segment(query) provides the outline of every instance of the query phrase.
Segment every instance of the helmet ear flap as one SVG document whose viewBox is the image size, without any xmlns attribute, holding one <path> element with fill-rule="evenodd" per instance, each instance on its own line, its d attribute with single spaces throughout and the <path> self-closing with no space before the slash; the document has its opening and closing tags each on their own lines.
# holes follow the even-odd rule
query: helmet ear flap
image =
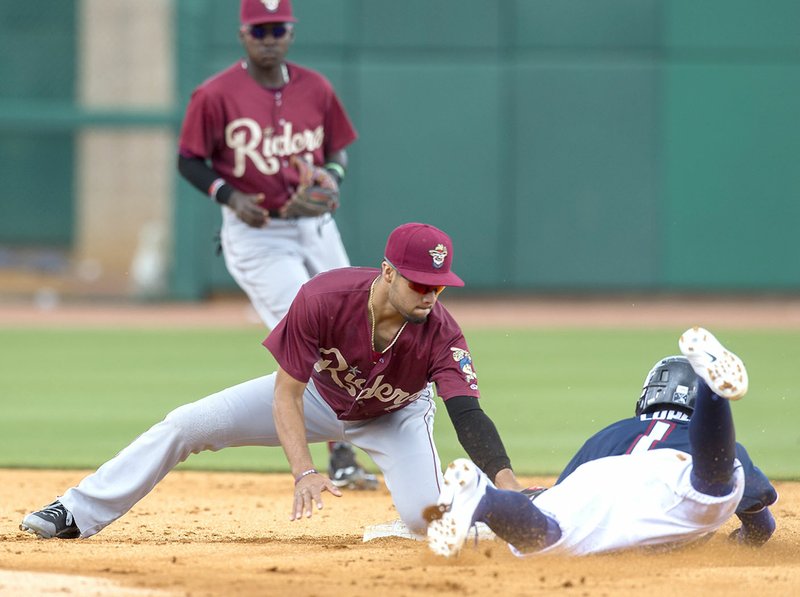
<svg viewBox="0 0 800 597">
<path fill-rule="evenodd" d="M 683 356 L 671 356 L 660 360 L 656 363 L 648 374 L 643 385 L 642 392 L 636 404 L 635 412 L 637 416 L 652 409 L 656 406 L 660 405 L 678 408 L 690 415 L 693 410 L 697 395 L 697 390 L 699 379 L 689 363 L 687 358 Z"/>
</svg>

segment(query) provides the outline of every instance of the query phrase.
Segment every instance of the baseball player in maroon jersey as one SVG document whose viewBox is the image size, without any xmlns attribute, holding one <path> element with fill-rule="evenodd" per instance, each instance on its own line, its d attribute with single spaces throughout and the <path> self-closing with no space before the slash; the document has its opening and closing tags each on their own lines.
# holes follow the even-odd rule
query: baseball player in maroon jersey
<svg viewBox="0 0 800 597">
<path fill-rule="evenodd" d="M 322 508 L 322 491 L 341 496 L 340 490 L 314 467 L 308 443 L 345 439 L 367 452 L 381 470 L 399 515 L 410 530 L 421 533 L 426 525 L 422 515 L 424 507 L 436 501 L 442 486 L 441 466 L 433 439 L 434 383 L 466 452 L 499 488 L 521 490 L 495 426 L 480 406 L 478 380 L 467 343 L 458 324 L 437 299 L 444 287 L 464 285 L 451 268 L 453 248 L 450 236 L 433 226 L 411 222 L 395 229 L 389 236 L 380 268 L 342 268 L 318 275 L 301 287 L 288 312 L 263 343 L 279 363 L 277 372 L 234 386 L 175 410 L 49 506 L 24 518 L 20 528 L 44 538 L 90 537 L 127 512 L 171 470 L 192 453 L 241 445 L 282 446 L 294 477 L 291 520 L 312 516 L 313 507 Z"/>
<path fill-rule="evenodd" d="M 356 132 L 330 83 L 321 74 L 285 60 L 294 36 L 295 19 L 290 0 L 241 0 L 239 36 L 247 56 L 204 82 L 194 91 L 186 111 L 179 142 L 178 170 L 191 184 L 220 204 L 222 212 L 221 244 L 227 270 L 245 292 L 265 325 L 272 330 L 287 310 L 301 285 L 318 273 L 350 264 L 332 213 L 338 204 L 338 187 L 344 177 L 347 164 L 346 147 L 356 139 Z M 351 448 L 340 444 L 332 452 L 330 474 L 339 487 L 374 488 L 377 480 L 357 464 Z M 325 189 L 324 200 L 310 205 L 303 202 L 308 188 Z"/>
</svg>

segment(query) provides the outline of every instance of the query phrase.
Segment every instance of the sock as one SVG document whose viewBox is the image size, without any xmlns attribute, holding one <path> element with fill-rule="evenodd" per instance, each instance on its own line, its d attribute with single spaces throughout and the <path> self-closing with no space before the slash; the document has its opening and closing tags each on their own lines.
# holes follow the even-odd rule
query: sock
<svg viewBox="0 0 800 597">
<path fill-rule="evenodd" d="M 694 488 L 707 495 L 718 496 L 728 495 L 733 488 L 733 469 L 735 454 L 735 432 L 729 401 L 713 394 L 710 388 L 701 380 L 698 386 L 698 395 L 689 425 L 689 437 L 693 452 L 693 470 L 691 476 L 691 482 Z"/>
<path fill-rule="evenodd" d="M 495 534 L 521 551 L 534 551 L 555 543 L 562 535 L 556 522 L 545 515 L 532 503 L 528 497 L 518 492 L 496 489 L 490 486 L 475 512 L 475 520 L 486 523 Z"/>
</svg>

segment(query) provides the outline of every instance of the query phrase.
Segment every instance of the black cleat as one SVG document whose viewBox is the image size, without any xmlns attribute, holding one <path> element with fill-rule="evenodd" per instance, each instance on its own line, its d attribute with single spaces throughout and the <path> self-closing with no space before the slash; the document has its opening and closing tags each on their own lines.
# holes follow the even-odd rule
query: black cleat
<svg viewBox="0 0 800 597">
<path fill-rule="evenodd" d="M 335 486 L 345 489 L 366 490 L 375 490 L 377 486 L 377 479 L 375 475 L 369 473 L 356 461 L 355 454 L 349 443 L 336 441 L 330 453 L 329 476 Z"/>
<path fill-rule="evenodd" d="M 80 537 L 80 532 L 74 521 L 72 514 L 58 501 L 55 501 L 41 510 L 27 515 L 19 526 L 20 530 L 34 534 L 43 539 L 59 538 L 64 539 L 72 539 Z"/>
</svg>

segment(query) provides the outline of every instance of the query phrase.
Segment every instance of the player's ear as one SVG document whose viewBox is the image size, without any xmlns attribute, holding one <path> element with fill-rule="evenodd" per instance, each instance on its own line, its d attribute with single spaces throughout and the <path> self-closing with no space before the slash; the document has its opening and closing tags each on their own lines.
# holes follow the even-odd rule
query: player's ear
<svg viewBox="0 0 800 597">
<path fill-rule="evenodd" d="M 381 264 L 381 275 L 385 282 L 391 283 L 394 277 L 395 272 L 393 268 L 384 260 Z"/>
</svg>

